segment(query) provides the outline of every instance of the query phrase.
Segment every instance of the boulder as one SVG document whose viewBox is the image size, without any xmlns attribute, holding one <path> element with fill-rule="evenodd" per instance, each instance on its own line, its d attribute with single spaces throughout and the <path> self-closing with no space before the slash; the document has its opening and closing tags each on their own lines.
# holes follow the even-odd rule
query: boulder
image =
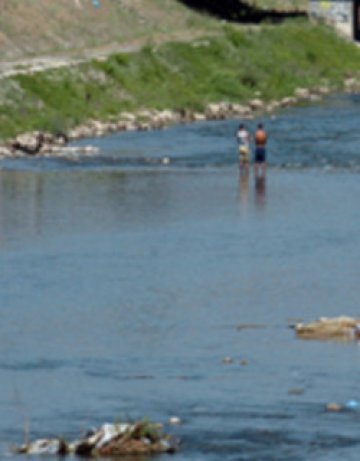
<svg viewBox="0 0 360 461">
<path fill-rule="evenodd" d="M 250 115 L 251 113 L 251 109 L 247 106 L 239 104 L 232 104 L 232 111 L 234 115 L 246 117 Z"/>
<path fill-rule="evenodd" d="M 309 89 L 305 88 L 297 88 L 294 93 L 295 97 L 302 100 L 306 100 L 310 98 L 310 93 Z"/>
<path fill-rule="evenodd" d="M 249 101 L 249 106 L 253 111 L 257 111 L 262 110 L 265 108 L 265 103 L 261 100 L 257 98 Z"/>
<path fill-rule="evenodd" d="M 288 107 L 294 105 L 298 101 L 297 98 L 293 97 L 286 97 L 282 99 L 281 98 L 280 105 L 282 107 Z"/>
<path fill-rule="evenodd" d="M 206 120 L 206 116 L 204 114 L 196 112 L 197 113 L 194 113 L 193 117 L 195 122 L 201 121 L 205 121 Z"/>
<path fill-rule="evenodd" d="M 319 320 L 305 324 L 301 323 L 295 324 L 295 332 L 297 337 L 303 339 L 328 340 L 353 340 L 360 339 L 360 319 L 343 316 L 332 318 L 321 317 Z"/>
<path fill-rule="evenodd" d="M 0 146 L 0 158 L 10 157 L 12 156 L 12 152 L 11 149 L 5 146 Z"/>
</svg>

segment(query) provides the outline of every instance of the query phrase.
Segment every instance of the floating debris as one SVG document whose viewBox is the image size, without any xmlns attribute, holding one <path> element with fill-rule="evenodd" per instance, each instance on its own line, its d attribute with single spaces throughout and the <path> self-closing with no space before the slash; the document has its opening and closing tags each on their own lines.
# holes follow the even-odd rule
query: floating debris
<svg viewBox="0 0 360 461">
<path fill-rule="evenodd" d="M 64 455 L 69 453 L 68 445 L 61 439 L 39 439 L 30 443 L 22 445 L 14 450 L 15 452 L 20 454 L 37 455 L 47 454 L 54 455 Z"/>
<path fill-rule="evenodd" d="M 344 410 L 343 406 L 337 403 L 333 402 L 329 403 L 328 403 L 325 408 L 327 412 L 340 412 Z"/>
<path fill-rule="evenodd" d="M 360 407 L 360 402 L 356 401 L 358 400 L 353 400 L 346 401 L 344 405 L 345 409 L 350 410 L 358 410 Z"/>
<path fill-rule="evenodd" d="M 331 318 L 322 317 L 318 320 L 307 324 L 300 323 L 294 326 L 296 336 L 302 339 L 333 340 L 355 340 L 360 339 L 360 319 L 357 319 L 345 316 L 339 316 L 341 317 Z"/>
<path fill-rule="evenodd" d="M 351 411 L 349 412 L 358 411 L 360 408 L 360 402 L 356 400 L 350 400 L 342 404 L 341 404 L 333 402 L 327 404 L 325 408 L 327 412 L 338 412 Z"/>
<path fill-rule="evenodd" d="M 222 361 L 225 364 L 232 364 L 234 361 L 232 357 L 228 356 L 226 357 L 224 357 Z"/>
<path fill-rule="evenodd" d="M 305 389 L 301 388 L 292 388 L 288 390 L 288 394 L 291 395 L 296 396 L 303 395 L 305 393 Z"/>
<path fill-rule="evenodd" d="M 173 437 L 162 433 L 162 425 L 145 421 L 141 421 L 134 424 L 117 424 L 105 423 L 100 428 L 90 431 L 83 439 L 69 443 L 66 442 L 62 439 L 39 439 L 16 448 L 14 452 L 19 454 L 36 455 L 44 454 L 55 455 L 62 455 L 73 454 L 86 457 L 109 456 L 169 453 L 174 453 L 177 449 L 178 444 Z"/>
<path fill-rule="evenodd" d="M 182 422 L 180 418 L 176 416 L 173 416 L 169 418 L 169 424 L 174 425 L 180 425 L 181 423 Z"/>
<path fill-rule="evenodd" d="M 262 324 L 250 324 L 252 323 L 247 324 L 243 323 L 245 324 L 240 324 L 236 326 L 237 331 L 240 331 L 252 329 L 265 329 L 266 327 L 266 325 Z"/>
</svg>

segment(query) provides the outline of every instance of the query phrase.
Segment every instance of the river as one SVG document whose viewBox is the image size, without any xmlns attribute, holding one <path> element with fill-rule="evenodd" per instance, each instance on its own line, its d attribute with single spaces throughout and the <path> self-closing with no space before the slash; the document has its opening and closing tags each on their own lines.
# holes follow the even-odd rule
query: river
<svg viewBox="0 0 360 461">
<path fill-rule="evenodd" d="M 336 94 L 317 105 L 289 109 L 261 119 L 269 133 L 269 167 L 266 181 L 255 181 L 253 174 L 239 178 L 234 134 L 238 121 L 232 120 L 176 126 L 161 131 L 118 134 L 77 143 L 97 145 L 101 153 L 95 157 L 60 159 L 9 159 L 0 161 L 0 358 L 1 382 L 0 459 L 7 459 L 10 446 L 23 442 L 26 421 L 32 438 L 61 435 L 72 440 L 91 427 L 108 422 L 146 417 L 165 424 L 165 430 L 182 440 L 179 452 L 170 458 L 181 461 L 358 460 L 360 412 L 326 413 L 325 404 L 360 399 L 358 380 L 360 349 L 356 343 L 298 341 L 289 325 L 298 320 L 310 321 L 320 316 L 359 315 L 360 232 L 360 148 L 360 96 Z M 183 424 L 173 427 L 166 423 L 172 415 L 180 417 Z M 258 120 L 247 123 L 253 131 Z M 224 357 L 232 357 L 232 363 L 224 363 Z"/>
</svg>

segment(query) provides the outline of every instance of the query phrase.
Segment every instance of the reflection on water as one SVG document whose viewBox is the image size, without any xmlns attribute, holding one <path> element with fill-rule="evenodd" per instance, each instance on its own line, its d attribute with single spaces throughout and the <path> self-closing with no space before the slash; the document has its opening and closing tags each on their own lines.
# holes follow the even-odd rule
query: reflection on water
<svg viewBox="0 0 360 461">
<path fill-rule="evenodd" d="M 248 203 L 249 199 L 249 189 L 250 173 L 248 169 L 244 170 L 240 170 L 239 179 L 239 200 L 241 207 L 241 211 L 244 212 L 247 210 Z"/>
<path fill-rule="evenodd" d="M 256 203 L 259 208 L 264 208 L 266 204 L 266 177 L 265 175 L 261 175 L 259 176 L 255 176 L 255 185 Z"/>
<path fill-rule="evenodd" d="M 156 220 L 155 214 L 166 213 L 171 206 L 171 196 L 169 190 L 171 179 L 166 176 L 149 174 L 135 175 L 134 180 L 129 180 L 129 174 L 118 172 L 101 173 L 103 172 L 50 173 L 12 172 L 6 173 L 0 171 L 0 233 L 3 243 L 12 241 L 18 238 L 28 240 L 40 238 L 42 234 L 68 232 L 70 222 L 72 230 L 85 231 L 91 231 L 108 228 L 118 224 L 122 217 L 126 217 L 122 224 L 125 227 L 132 223 L 140 226 L 145 223 L 150 224 Z"/>
<path fill-rule="evenodd" d="M 245 215 L 248 211 L 250 198 L 254 199 L 257 209 L 261 210 L 265 208 L 266 204 L 266 198 L 267 192 L 266 181 L 267 179 L 265 175 L 253 175 L 248 171 L 241 171 L 239 177 L 239 201 L 241 214 Z M 254 186 L 253 191 L 250 186 L 253 182 Z"/>
</svg>

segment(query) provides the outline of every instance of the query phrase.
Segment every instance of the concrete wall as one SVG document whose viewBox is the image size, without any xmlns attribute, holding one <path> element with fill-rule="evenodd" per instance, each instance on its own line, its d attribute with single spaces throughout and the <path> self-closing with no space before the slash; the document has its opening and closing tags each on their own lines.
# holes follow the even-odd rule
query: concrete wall
<svg viewBox="0 0 360 461">
<path fill-rule="evenodd" d="M 324 19 L 324 20 L 329 22 L 340 28 L 348 35 L 352 37 L 353 33 L 353 0 L 309 0 L 309 12 L 311 16 Z"/>
</svg>

